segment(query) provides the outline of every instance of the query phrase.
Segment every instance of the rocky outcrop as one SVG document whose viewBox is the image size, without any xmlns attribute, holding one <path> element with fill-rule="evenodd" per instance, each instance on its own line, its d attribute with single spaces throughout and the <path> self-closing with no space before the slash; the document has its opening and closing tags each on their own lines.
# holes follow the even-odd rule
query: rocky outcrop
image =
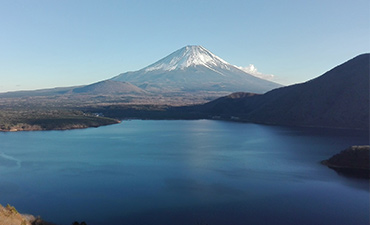
<svg viewBox="0 0 370 225">
<path fill-rule="evenodd" d="M 331 168 L 341 173 L 349 175 L 364 177 L 370 178 L 370 162 L 369 164 L 370 158 L 370 145 L 366 145 L 364 146 L 353 146 L 344 150 L 338 154 L 334 155 L 330 159 L 322 161 L 322 164 L 326 165 Z"/>
<path fill-rule="evenodd" d="M 41 218 L 32 216 L 33 215 L 20 214 L 15 208 L 15 207 L 9 205 L 9 204 L 5 207 L 4 208 L 1 204 L 0 207 L 0 225 L 53 225 L 53 224 L 43 221 Z"/>
</svg>

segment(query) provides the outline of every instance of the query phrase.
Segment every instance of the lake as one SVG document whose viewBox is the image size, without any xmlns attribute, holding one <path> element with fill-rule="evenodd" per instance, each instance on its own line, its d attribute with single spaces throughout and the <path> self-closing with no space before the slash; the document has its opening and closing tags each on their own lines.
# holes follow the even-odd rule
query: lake
<svg viewBox="0 0 370 225">
<path fill-rule="evenodd" d="M 74 221 L 84 221 L 89 225 L 143 224 L 154 225 L 222 225 L 290 224 L 311 225 L 369 224 L 369 180 L 343 176 L 319 163 L 351 145 L 369 144 L 369 133 L 358 131 L 284 127 L 206 120 L 182 121 L 150 121 L 132 120 L 109 126 L 79 130 L 0 133 L 0 203 L 14 205 L 19 212 L 39 215 L 46 220 L 63 225 L 70 225 Z"/>
</svg>

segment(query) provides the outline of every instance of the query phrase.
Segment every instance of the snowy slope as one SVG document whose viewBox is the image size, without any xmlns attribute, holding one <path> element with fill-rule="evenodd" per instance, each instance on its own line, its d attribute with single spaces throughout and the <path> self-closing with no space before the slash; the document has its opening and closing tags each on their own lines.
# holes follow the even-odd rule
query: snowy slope
<svg viewBox="0 0 370 225">
<path fill-rule="evenodd" d="M 215 68 L 219 67 L 221 68 L 228 69 L 231 65 L 226 62 L 212 53 L 208 51 L 208 50 L 201 46 L 187 46 L 183 48 L 176 51 L 168 56 L 149 66 L 143 69 L 146 72 L 153 71 L 157 70 L 168 71 L 183 69 L 200 65 L 210 68 L 215 67 Z"/>
<path fill-rule="evenodd" d="M 119 81 L 129 82 L 149 92 L 196 92 L 201 91 L 224 92 L 232 92 L 243 91 L 248 92 L 263 93 L 281 86 L 279 84 L 258 78 L 241 70 L 238 68 L 228 63 L 201 46 L 187 46 L 176 51 L 164 58 L 138 71 L 124 73 L 112 78 L 112 80 Z"/>
</svg>

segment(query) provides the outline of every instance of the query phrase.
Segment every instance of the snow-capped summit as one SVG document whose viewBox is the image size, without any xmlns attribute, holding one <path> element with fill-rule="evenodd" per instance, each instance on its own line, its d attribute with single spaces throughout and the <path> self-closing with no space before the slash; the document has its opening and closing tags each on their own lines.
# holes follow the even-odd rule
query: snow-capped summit
<svg viewBox="0 0 370 225">
<path fill-rule="evenodd" d="M 178 50 L 158 61 L 138 71 L 123 73 L 110 80 L 129 82 L 149 92 L 155 93 L 172 92 L 220 92 L 227 93 L 243 91 L 246 92 L 263 93 L 281 86 L 279 84 L 256 77 L 228 63 L 201 46 L 188 45 Z"/>
<path fill-rule="evenodd" d="M 201 46 L 189 45 L 178 50 L 164 58 L 149 66 L 143 69 L 147 72 L 157 70 L 170 71 L 179 69 L 183 69 L 194 66 L 200 65 L 208 67 L 216 67 L 229 68 L 231 65 Z"/>
</svg>

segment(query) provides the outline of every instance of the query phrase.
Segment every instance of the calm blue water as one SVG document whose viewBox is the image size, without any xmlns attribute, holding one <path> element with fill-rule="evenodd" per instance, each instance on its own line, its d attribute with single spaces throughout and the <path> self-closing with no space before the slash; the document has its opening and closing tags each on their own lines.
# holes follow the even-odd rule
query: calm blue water
<svg viewBox="0 0 370 225">
<path fill-rule="evenodd" d="M 68 225 L 75 221 L 86 221 L 88 225 L 143 224 L 159 225 L 174 224 L 200 225 L 241 224 L 301 224 L 326 224 L 369 224 L 369 181 L 344 177 L 318 163 L 350 145 L 369 144 L 368 133 L 356 132 L 280 127 L 206 120 L 196 121 L 126 121 L 116 125 L 81 130 L 36 132 L 0 133 L 0 203 L 15 205 L 20 212 L 41 215 L 44 219 L 63 225 Z"/>
</svg>

